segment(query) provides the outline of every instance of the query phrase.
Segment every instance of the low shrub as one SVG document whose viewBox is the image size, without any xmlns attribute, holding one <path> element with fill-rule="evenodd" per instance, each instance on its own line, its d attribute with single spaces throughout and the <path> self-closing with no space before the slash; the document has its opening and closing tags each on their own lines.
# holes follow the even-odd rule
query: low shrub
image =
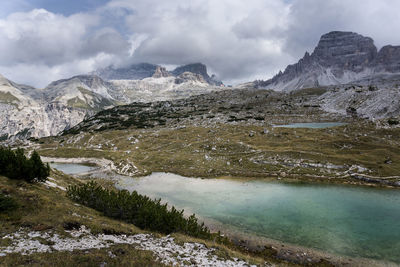
<svg viewBox="0 0 400 267">
<path fill-rule="evenodd" d="M 399 120 L 392 118 L 388 119 L 389 126 L 390 125 L 398 125 L 400 123 Z"/>
<path fill-rule="evenodd" d="M 23 149 L 19 148 L 14 151 L 9 148 L 0 147 L 0 174 L 12 179 L 16 179 L 25 180 L 29 182 L 41 181 L 45 181 L 49 175 L 50 171 L 50 168 L 48 164 L 46 165 L 42 162 L 38 153 L 34 151 L 29 159 L 25 156 Z"/>
<path fill-rule="evenodd" d="M 0 213 L 3 213 L 15 210 L 18 206 L 17 202 L 13 199 L 12 198 L 1 193 L 0 194 Z"/>
<path fill-rule="evenodd" d="M 199 224 L 197 219 L 194 214 L 187 218 L 183 216 L 183 210 L 179 211 L 173 207 L 169 210 L 166 204 L 161 204 L 161 199 L 153 200 L 146 196 L 140 195 L 135 191 L 130 193 L 126 190 L 117 191 L 117 192 L 106 189 L 94 182 L 90 182 L 86 184 L 78 186 L 69 186 L 67 190 L 67 194 L 69 198 L 79 203 L 102 212 L 109 217 L 122 220 L 126 222 L 134 224 L 140 228 L 155 231 L 166 234 L 176 232 L 180 232 L 195 237 L 209 239 L 211 236 L 209 229 L 202 224 Z"/>
</svg>

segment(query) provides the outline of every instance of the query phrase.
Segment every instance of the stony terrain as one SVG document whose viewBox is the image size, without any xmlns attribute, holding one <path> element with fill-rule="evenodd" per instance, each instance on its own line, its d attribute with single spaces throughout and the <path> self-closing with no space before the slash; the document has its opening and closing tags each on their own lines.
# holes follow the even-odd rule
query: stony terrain
<svg viewBox="0 0 400 267">
<path fill-rule="evenodd" d="M 161 101 L 150 103 L 134 103 L 101 112 L 77 125 L 70 130 L 70 132 L 78 132 L 82 130 L 88 130 L 121 129 L 133 126 L 137 128 L 147 128 L 159 125 L 178 126 L 188 121 L 197 125 L 210 125 L 218 123 L 238 124 L 265 125 L 282 124 L 288 122 L 306 122 L 348 120 L 360 118 L 372 121 L 380 121 L 387 126 L 389 119 L 391 124 L 395 126 L 399 124 L 400 108 L 400 92 L 396 84 L 379 87 L 363 84 L 361 80 L 358 86 L 353 84 L 299 90 L 287 93 L 268 90 L 242 89 L 218 91 L 210 93 L 172 101 Z M 392 75 L 391 81 L 395 83 L 397 76 Z"/>
<path fill-rule="evenodd" d="M 399 75 L 390 75 L 391 84 L 383 85 L 379 87 L 372 85 L 362 85 L 365 80 L 361 80 L 356 83 L 329 87 L 326 93 L 322 95 L 319 99 L 321 107 L 324 111 L 368 119 L 372 121 L 386 118 L 391 119 L 392 123 L 397 125 L 400 114 L 400 93 L 399 84 L 392 84 L 399 80 Z M 381 76 L 382 79 L 388 79 L 387 75 L 385 76 Z"/>
<path fill-rule="evenodd" d="M 78 250 L 85 250 L 109 248 L 116 244 L 125 244 L 133 246 L 136 249 L 148 251 L 152 252 L 156 260 L 163 264 L 170 266 L 229 266 L 234 267 L 255 266 L 237 258 L 227 259 L 222 259 L 216 255 L 216 249 L 208 248 L 203 244 L 199 243 L 189 243 L 177 244 L 173 238 L 169 236 L 161 237 L 157 238 L 150 234 L 122 235 L 103 234 L 95 235 L 90 232 L 84 225 L 78 229 L 74 230 L 65 230 L 71 237 L 64 238 L 53 232 L 33 231 L 27 231 L 27 229 L 21 229 L 17 232 L 3 236 L 3 240 L 8 240 L 11 244 L 5 247 L 0 247 L 0 257 L 4 257 L 8 254 L 17 253 L 23 255 L 30 255 L 36 253 L 46 253 L 67 251 L 72 252 Z M 110 258 L 118 257 L 110 250 L 108 252 Z M 266 263 L 265 266 L 273 266 Z"/>
<path fill-rule="evenodd" d="M 328 121 L 341 119 L 345 116 L 321 112 L 319 97 L 325 93 L 325 89 L 309 89 L 289 94 L 266 90 L 227 90 L 194 96 L 189 98 L 170 101 L 161 101 L 149 103 L 133 103 L 129 105 L 120 106 L 100 112 L 67 131 L 64 133 L 77 133 L 82 130 L 87 131 L 93 130 L 98 131 L 109 129 L 122 129 L 130 127 L 141 128 L 149 128 L 160 125 L 171 127 L 182 125 L 189 122 L 199 125 L 214 125 L 218 123 L 224 123 L 233 124 L 242 123 L 254 125 L 263 125 L 280 124 L 294 120 L 299 122 L 314 121 Z"/>
<path fill-rule="evenodd" d="M 400 179 L 398 173 L 400 160 L 398 156 L 398 141 L 399 131 L 397 119 L 377 119 L 373 122 L 354 115 L 352 110 L 344 110 L 343 114 L 324 111 L 331 105 L 339 105 L 340 103 L 323 102 L 325 95 L 332 92 L 320 89 L 305 89 L 289 93 L 276 92 L 271 90 L 245 90 L 221 91 L 180 100 L 148 103 L 135 103 L 100 112 L 65 132 L 61 137 L 40 139 L 41 155 L 68 158 L 85 157 L 105 158 L 114 162 L 116 171 L 125 175 L 141 176 L 154 172 L 170 172 L 193 177 L 253 177 L 269 179 L 306 180 L 327 182 L 373 184 L 388 186 L 398 186 Z M 324 129 L 291 129 L 274 127 L 275 125 L 299 122 L 333 122 L 347 122 L 347 125 Z M 343 89 L 346 93 L 362 95 L 356 92 L 357 88 Z M 351 102 L 351 97 L 345 96 Z"/>
</svg>

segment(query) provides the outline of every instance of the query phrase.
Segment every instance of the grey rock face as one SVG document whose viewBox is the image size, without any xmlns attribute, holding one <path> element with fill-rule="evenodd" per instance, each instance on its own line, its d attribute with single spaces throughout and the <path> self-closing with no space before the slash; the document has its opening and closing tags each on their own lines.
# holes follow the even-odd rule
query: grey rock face
<svg viewBox="0 0 400 267">
<path fill-rule="evenodd" d="M 181 74 L 185 72 L 189 72 L 202 75 L 206 80 L 210 78 L 207 72 L 207 68 L 204 64 L 200 63 L 192 63 L 194 64 L 190 64 L 178 67 L 174 70 L 173 69 L 172 73 L 174 76 L 178 76 Z"/>
<path fill-rule="evenodd" d="M 379 72 L 400 73 L 400 46 L 395 46 L 387 45 L 389 46 L 384 46 L 379 52 L 376 58 L 374 63 L 376 66 L 376 71 Z"/>
<path fill-rule="evenodd" d="M 181 84 L 187 82 L 194 82 L 207 83 L 202 75 L 195 73 L 189 72 L 185 72 L 183 73 L 182 73 L 175 78 L 175 84 Z"/>
<path fill-rule="evenodd" d="M 368 37 L 365 37 L 356 33 L 348 32 L 336 32 L 331 32 L 322 36 L 310 59 L 317 62 L 322 66 L 327 68 L 330 67 L 336 70 L 350 70 L 356 72 L 360 72 L 374 60 L 377 54 L 377 50 L 372 39 Z M 341 75 L 340 71 L 337 75 Z"/>
<path fill-rule="evenodd" d="M 60 98 L 69 99 L 67 95 L 74 95 L 79 94 L 77 90 L 81 88 L 86 89 L 105 98 L 113 99 L 111 87 L 112 89 L 112 85 L 99 77 L 95 75 L 79 75 L 71 78 L 55 81 L 49 84 L 44 90 L 44 94 L 47 101 L 51 101 Z"/>
<path fill-rule="evenodd" d="M 270 80 L 256 82 L 257 87 L 279 90 L 291 91 L 303 88 L 344 84 L 362 79 L 368 77 L 373 80 L 376 75 L 384 72 L 395 73 L 400 73 L 400 47 L 390 46 L 383 47 L 378 53 L 372 39 L 353 32 L 343 32 L 335 31 L 323 35 L 314 51 L 311 55 L 307 52 L 304 56 L 298 63 L 287 66 L 284 72 L 280 72 Z"/>
<path fill-rule="evenodd" d="M 216 86 L 222 85 L 222 82 L 218 80 L 217 79 L 215 75 L 213 75 L 210 77 L 207 71 L 207 67 L 204 64 L 200 63 L 192 63 L 194 64 L 190 64 L 178 67 L 174 70 L 172 72 L 173 75 L 178 77 L 180 75 L 186 72 L 189 72 L 200 75 L 204 78 L 205 81 L 211 85 L 218 85 Z"/>
<path fill-rule="evenodd" d="M 0 139 L 23 139 L 31 137 L 40 137 L 54 135 L 79 123 L 87 116 L 93 115 L 98 111 L 115 105 L 115 102 L 109 93 L 108 84 L 95 76 L 78 76 L 54 82 L 42 90 L 23 85 L 19 85 L 1 76 L 0 77 Z"/>
<path fill-rule="evenodd" d="M 100 77 L 105 80 L 138 80 L 150 77 L 154 75 L 158 66 L 153 64 L 145 63 L 140 63 L 138 64 L 134 64 L 128 67 L 120 68 L 116 68 L 112 66 L 102 69 L 100 69 L 92 73 Z"/>
<path fill-rule="evenodd" d="M 177 77 L 185 72 L 190 72 L 196 74 L 201 75 L 206 82 L 211 85 L 219 86 L 223 84 L 215 75 L 209 76 L 207 72 L 207 68 L 204 64 L 200 63 L 195 63 L 182 66 L 178 67 L 174 70 L 172 72 L 168 72 L 165 67 L 157 65 L 146 63 L 142 63 L 138 64 L 135 64 L 125 68 L 115 68 L 112 66 L 102 69 L 96 71 L 89 74 L 98 76 L 105 80 L 141 80 L 152 77 L 155 78 L 160 78 L 173 76 Z"/>
<path fill-rule="evenodd" d="M 166 69 L 165 67 L 157 66 L 155 73 L 151 76 L 154 78 L 159 78 L 172 76 Z"/>
<path fill-rule="evenodd" d="M 155 76 L 139 80 L 120 80 L 106 81 L 95 75 L 81 75 L 53 82 L 44 89 L 38 89 L 28 86 L 16 84 L 0 75 L 0 141 L 6 139 L 25 139 L 31 137 L 40 137 L 54 135 L 72 127 L 80 122 L 85 118 L 105 109 L 122 104 L 128 104 L 134 101 L 139 102 L 145 102 L 183 98 L 221 89 L 220 87 L 212 86 L 205 81 L 202 75 L 188 72 L 183 73 L 177 77 L 172 76 L 164 68 L 157 66 Z"/>
<path fill-rule="evenodd" d="M 320 103 L 322 109 L 328 112 L 337 113 L 350 116 L 356 116 L 372 120 L 385 118 L 396 117 L 400 115 L 400 91 L 397 85 L 375 87 L 371 85 L 359 85 L 357 82 L 357 85 L 353 85 L 349 84 L 347 85 L 333 86 L 327 90 L 325 94 L 321 95 L 318 102 Z M 390 77 L 393 79 L 398 81 L 399 83 L 400 77 L 396 75 L 398 77 Z"/>
</svg>

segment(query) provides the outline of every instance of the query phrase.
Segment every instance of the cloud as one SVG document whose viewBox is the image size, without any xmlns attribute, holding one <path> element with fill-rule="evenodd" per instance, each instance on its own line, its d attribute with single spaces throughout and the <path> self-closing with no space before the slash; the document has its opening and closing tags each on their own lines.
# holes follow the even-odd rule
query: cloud
<svg viewBox="0 0 400 267">
<path fill-rule="evenodd" d="M 9 64 L 32 63 L 45 64 L 50 66 L 65 62 L 79 53 L 82 40 L 90 26 L 96 24 L 96 18 L 91 16 L 79 15 L 74 15 L 67 18 L 60 15 L 56 15 L 43 9 L 36 9 L 26 13 L 15 13 L 11 15 L 4 20 L 0 20 L 0 25 L 1 51 L 6 51 L 6 53 L 0 53 L 0 60 L 5 63 Z"/>
<path fill-rule="evenodd" d="M 294 63 L 307 51 L 312 52 L 322 34 L 334 30 L 354 31 L 373 38 L 378 46 L 389 44 L 400 44 L 400 35 L 396 34 L 400 23 L 400 18 L 397 13 L 400 8 L 400 3 L 392 0 L 356 0 L 352 1 L 334 0 L 321 1 L 317 0 L 194 0 L 190 1 L 184 0 L 112 0 L 90 12 L 85 10 L 68 16 L 50 12 L 44 9 L 35 9 L 28 12 L 12 13 L 0 20 L 0 72 L 14 79 L 39 86 L 43 86 L 52 80 L 90 71 L 108 64 L 125 65 L 137 62 L 145 62 L 168 65 L 178 65 L 196 62 L 203 62 L 223 80 L 229 82 L 241 82 L 259 78 L 267 79 L 289 64 Z M 0 9 L 4 7 L 10 10 L 16 10 L 17 4 L 9 6 L 0 3 Z M 21 10 L 26 10 L 26 6 L 21 6 Z M 37 78 L 37 74 L 46 77 Z"/>
<path fill-rule="evenodd" d="M 36 71 L 36 75 L 49 75 L 45 77 L 33 79 L 31 83 L 42 87 L 56 77 L 60 69 L 67 70 L 64 74 L 64 78 L 71 74 L 77 72 L 65 67 L 71 64 L 79 66 L 86 66 L 89 62 L 93 62 L 93 68 L 100 55 L 109 55 L 114 56 L 117 62 L 121 56 L 128 56 L 130 46 L 129 43 L 120 33 L 113 29 L 101 26 L 101 17 L 95 14 L 83 14 L 79 13 L 67 17 L 62 15 L 52 13 L 42 9 L 35 9 L 29 12 L 24 12 L 14 13 L 5 18 L 0 20 L 0 66 L 20 72 L 19 70 L 31 70 L 35 73 L 35 68 L 41 72 Z M 91 71 L 91 68 L 84 68 L 80 67 L 75 70 Z M 21 75 L 19 73 L 12 74 L 10 79 Z M 19 80 L 30 82 L 27 78 Z M 26 74 L 27 77 L 32 75 Z"/>
<path fill-rule="evenodd" d="M 248 79 L 256 73 L 266 73 L 275 71 L 281 61 L 287 62 L 288 58 L 281 49 L 285 37 L 278 33 L 285 30 L 287 26 L 287 17 L 290 5 L 278 0 L 263 1 L 259 0 L 244 1 L 210 0 L 202 0 L 190 1 L 176 0 L 167 2 L 151 0 L 126 1 L 118 0 L 109 2 L 109 7 L 131 9 L 131 13 L 125 20 L 127 27 L 138 37 L 131 40 L 136 44 L 132 60 L 136 62 L 149 62 L 161 64 L 173 64 L 178 65 L 196 62 L 203 62 L 222 79 L 233 81 Z"/>
<path fill-rule="evenodd" d="M 312 51 L 322 34 L 335 30 L 352 31 L 373 38 L 378 47 L 389 44 L 400 44 L 400 35 L 396 34 L 397 30 L 400 25 L 400 18 L 397 13 L 400 8 L 400 1 L 384 0 L 377 1 L 373 0 L 355 0 L 351 1 L 333 0 L 326 1 L 314 0 L 294 0 L 289 15 L 289 27 L 285 34 L 287 37 L 286 45 L 284 49 L 295 57 L 301 56 L 305 50 Z"/>
<path fill-rule="evenodd" d="M 0 73 L 4 76 L 18 83 L 30 85 L 34 86 L 38 88 L 43 88 L 53 81 L 87 73 L 95 69 L 113 64 L 116 62 L 116 58 L 112 55 L 100 53 L 95 56 L 85 59 L 73 59 L 70 61 L 53 66 L 49 66 L 45 64 L 25 63 L 3 66 L 5 65 L 0 65 Z"/>
</svg>

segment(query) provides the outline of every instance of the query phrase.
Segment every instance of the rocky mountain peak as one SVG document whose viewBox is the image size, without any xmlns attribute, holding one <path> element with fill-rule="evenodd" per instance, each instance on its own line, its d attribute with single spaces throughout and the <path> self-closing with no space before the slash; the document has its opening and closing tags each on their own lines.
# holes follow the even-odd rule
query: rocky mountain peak
<svg viewBox="0 0 400 267">
<path fill-rule="evenodd" d="M 372 79 L 379 73 L 400 73 L 400 46 L 388 46 L 384 47 L 378 52 L 376 47 L 372 38 L 363 36 L 353 32 L 333 31 L 321 36 L 320 40 L 312 54 L 306 52 L 303 58 L 295 64 L 287 66 L 284 72 L 280 72 L 270 80 L 256 82 L 256 87 L 289 91 L 303 88 L 343 84 L 355 81 L 369 77 Z"/>
<path fill-rule="evenodd" d="M 363 68 L 373 61 L 377 54 L 377 48 L 375 47 L 373 39 L 369 37 L 365 37 L 359 34 L 352 32 L 345 32 L 333 31 L 322 36 L 311 57 L 324 67 L 337 67 L 352 70 L 358 72 L 363 70 Z"/>
<path fill-rule="evenodd" d="M 147 63 L 140 63 L 136 64 L 133 64 L 129 66 L 125 67 L 118 68 L 111 66 L 101 69 L 95 71 L 91 73 L 99 76 L 105 80 L 140 80 L 145 78 L 152 77 L 156 70 L 158 66 L 153 64 Z"/>
<path fill-rule="evenodd" d="M 200 75 L 204 78 L 205 81 L 211 85 L 215 85 L 219 86 L 223 84 L 222 82 L 217 79 L 215 75 L 209 76 L 206 65 L 205 65 L 201 63 L 193 63 L 191 64 L 190 64 L 178 67 L 174 70 L 173 69 L 172 73 L 174 76 L 178 76 L 186 72 L 189 72 Z"/>
<path fill-rule="evenodd" d="M 178 75 L 175 80 L 175 84 L 181 84 L 187 82 L 194 82 L 207 83 L 207 82 L 201 74 L 190 72 L 187 71 Z"/>
<path fill-rule="evenodd" d="M 58 80 L 51 83 L 45 88 L 48 90 L 54 88 L 63 84 L 80 83 L 84 85 L 89 88 L 93 88 L 104 87 L 106 86 L 106 82 L 98 76 L 93 74 L 91 75 L 80 75 L 74 76 L 70 78 Z"/>
<path fill-rule="evenodd" d="M 180 66 L 171 72 L 167 71 L 166 68 L 161 66 L 147 63 L 140 63 L 138 64 L 134 64 L 127 67 L 118 68 L 111 66 L 101 69 L 95 71 L 90 73 L 92 75 L 96 75 L 107 81 L 114 80 L 141 80 L 152 77 L 155 78 L 168 77 L 173 76 L 177 77 L 185 72 L 190 72 L 196 74 L 201 75 L 208 84 L 218 86 L 224 84 L 217 79 L 215 75 L 209 76 L 206 65 L 199 63 L 194 63 Z"/>
<path fill-rule="evenodd" d="M 396 46 L 388 45 L 383 47 L 382 47 L 378 54 L 376 59 L 375 62 L 377 66 L 378 71 L 394 73 L 400 73 L 400 46 Z"/>
<path fill-rule="evenodd" d="M 210 78 L 207 72 L 207 68 L 204 64 L 200 63 L 193 63 L 191 64 L 190 64 L 178 67 L 174 70 L 172 71 L 173 75 L 178 76 L 183 73 L 186 72 L 190 72 L 195 74 L 199 74 L 203 76 L 203 78 L 207 80 L 210 79 Z"/>
<path fill-rule="evenodd" d="M 7 86 L 11 85 L 10 84 L 9 80 L 5 78 L 5 77 L 0 74 L 0 85 Z"/>
<path fill-rule="evenodd" d="M 167 71 L 165 67 L 157 66 L 157 67 L 154 74 L 152 76 L 153 78 L 157 78 L 168 77 L 172 75 Z"/>
</svg>

